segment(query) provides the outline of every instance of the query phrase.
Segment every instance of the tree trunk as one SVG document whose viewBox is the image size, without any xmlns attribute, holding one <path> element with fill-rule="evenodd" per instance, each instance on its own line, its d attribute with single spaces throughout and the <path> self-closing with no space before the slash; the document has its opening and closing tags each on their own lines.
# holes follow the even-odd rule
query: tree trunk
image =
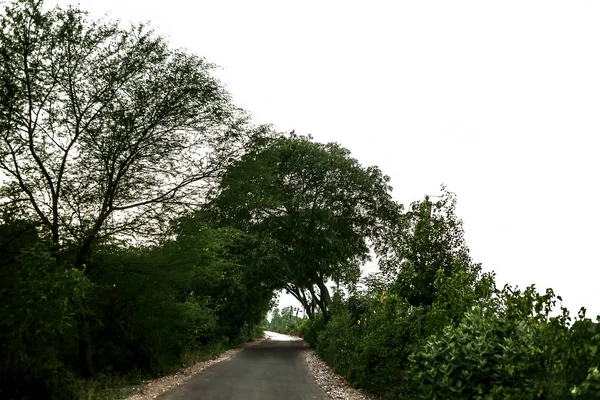
<svg viewBox="0 0 600 400">
<path fill-rule="evenodd" d="M 312 297 L 321 311 L 325 322 L 329 321 L 328 308 L 329 302 L 328 304 L 327 300 L 329 296 L 326 286 L 325 288 L 325 292 L 323 292 L 319 284 L 316 285 L 320 290 L 320 296 L 317 295 L 313 287 L 309 285 L 308 289 L 310 292 Z"/>
<path fill-rule="evenodd" d="M 81 300 L 78 300 L 78 311 L 76 316 L 78 333 L 78 354 L 80 374 L 85 379 L 89 379 L 94 376 L 93 357 L 93 349 L 91 337 L 91 331 L 85 308 Z M 83 269 L 85 275 L 90 276 L 91 269 L 88 262 L 91 245 L 91 239 L 87 239 L 81 247 L 78 253 L 74 264 L 77 269 Z"/>
<path fill-rule="evenodd" d="M 80 302 L 80 309 L 76 316 L 77 321 L 78 335 L 79 368 L 81 375 L 84 379 L 89 379 L 94 375 L 94 371 L 92 357 L 93 348 L 92 348 L 90 328 L 89 324 L 85 315 L 85 311 L 82 304 Z"/>
<path fill-rule="evenodd" d="M 316 284 L 319 288 L 321 296 L 320 297 L 326 308 L 327 307 L 331 304 L 331 297 L 328 289 L 324 282 L 321 280 L 317 280 Z"/>
<path fill-rule="evenodd" d="M 285 287 L 287 291 L 291 294 L 300 302 L 304 309 L 309 319 L 312 319 L 314 316 L 314 299 L 312 296 L 310 299 L 310 304 L 307 297 L 304 292 L 304 289 L 298 288 L 292 285 L 286 285 Z"/>
</svg>

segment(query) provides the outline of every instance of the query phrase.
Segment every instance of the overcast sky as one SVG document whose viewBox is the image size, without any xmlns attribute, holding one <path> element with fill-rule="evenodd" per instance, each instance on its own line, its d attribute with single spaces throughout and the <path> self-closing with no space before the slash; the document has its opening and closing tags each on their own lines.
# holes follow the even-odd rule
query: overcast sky
<svg viewBox="0 0 600 400">
<path fill-rule="evenodd" d="M 109 18 L 135 22 L 147 21 L 175 47 L 184 47 L 221 67 L 216 73 L 234 97 L 236 104 L 248 110 L 256 123 L 271 123 L 279 130 L 313 135 L 317 141 L 336 141 L 346 146 L 363 165 L 377 165 L 392 178 L 395 198 L 405 204 L 438 193 L 441 182 L 458 195 L 458 214 L 463 220 L 472 256 L 488 270 L 496 271 L 499 283 L 553 287 L 573 311 L 585 305 L 593 316 L 600 313 L 599 288 L 600 217 L 598 212 L 600 159 L 600 1 L 359 1 L 229 1 L 53 0 L 45 4 L 78 4 L 97 18 L 108 12 Z"/>
</svg>

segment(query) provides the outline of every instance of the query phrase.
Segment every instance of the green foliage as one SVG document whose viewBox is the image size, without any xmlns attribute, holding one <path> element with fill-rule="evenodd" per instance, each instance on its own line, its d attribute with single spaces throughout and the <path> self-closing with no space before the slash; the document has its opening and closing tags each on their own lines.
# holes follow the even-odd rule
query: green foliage
<svg viewBox="0 0 600 400">
<path fill-rule="evenodd" d="M 73 334 L 77 322 L 75 316 L 78 306 L 93 286 L 80 270 L 72 268 L 59 266 L 51 256 L 48 244 L 41 242 L 22 250 L 21 254 L 15 258 L 15 262 L 2 267 L 2 280 L 0 286 L 3 301 L 0 305 L 0 358 L 2 362 L 0 371 L 0 393 L 4 396 L 21 396 L 34 390 L 37 395 L 46 392 L 54 392 L 60 385 L 60 380 L 56 378 L 61 375 L 69 375 L 68 366 L 61 359 L 61 352 L 57 344 L 61 343 L 64 336 Z"/>
<path fill-rule="evenodd" d="M 594 367 L 589 369 L 588 374 L 583 382 L 579 385 L 573 388 L 571 392 L 574 398 L 581 399 L 596 399 L 600 398 L 600 373 L 598 367 Z"/>
<path fill-rule="evenodd" d="M 396 237 L 392 239 L 394 251 L 391 257 L 383 259 L 382 269 L 386 272 L 396 274 L 396 290 L 413 306 L 429 306 L 435 301 L 436 293 L 436 281 L 437 275 L 440 271 L 447 276 L 452 275 L 457 268 L 463 268 L 468 270 L 473 267 L 468 248 L 465 241 L 461 222 L 456 216 L 455 211 L 456 197 L 442 186 L 442 195 L 438 202 L 432 203 L 427 196 L 424 201 L 413 203 L 404 217 L 403 231 Z"/>
<path fill-rule="evenodd" d="M 103 398 L 115 375 L 138 377 L 160 374 L 180 365 L 189 355 L 256 337 L 258 323 L 271 305 L 273 290 L 258 267 L 253 239 L 234 229 L 216 229 L 185 213 L 205 202 L 206 192 L 266 129 L 249 127 L 245 113 L 233 105 L 221 83 L 210 75 L 214 66 L 197 56 L 170 47 L 165 40 L 143 24 L 124 28 L 118 22 L 96 21 L 76 7 L 46 9 L 41 1 L 13 0 L 0 13 L 0 166 L 4 182 L 0 190 L 0 255 L 0 396 L 4 398 L 83 398 L 88 388 L 98 389 L 93 398 Z"/>
<path fill-rule="evenodd" d="M 0 287 L 3 301 L 0 307 L 1 370 L 2 396 L 8 398 L 81 398 L 92 391 L 94 398 L 111 398 L 126 381 L 114 376 L 123 376 L 132 381 L 167 372 L 210 351 L 258 337 L 258 324 L 270 306 L 273 290 L 269 287 L 261 287 L 261 275 L 256 273 L 251 264 L 239 264 L 250 259 L 247 255 L 251 249 L 245 235 L 231 229 L 213 229 L 197 218 L 182 218 L 173 225 L 171 237 L 154 246 L 138 247 L 115 245 L 97 246 L 91 261 L 99 274 L 87 275 L 80 269 L 63 267 L 51 254 L 51 244 L 37 240 L 34 227 L 21 221 L 8 221 L 0 226 L 0 248 L 3 252 Z M 72 367 L 76 367 L 79 317 L 83 307 L 90 330 L 97 376 L 86 383 L 81 382 Z"/>
<path fill-rule="evenodd" d="M 431 211 L 431 202 L 415 203 L 412 208 L 413 212 L 406 216 L 398 232 L 399 238 L 387 239 L 386 249 L 394 251 L 382 259 L 385 273 L 366 278 L 364 290 L 351 290 L 347 297 L 338 292 L 332 305 L 330 321 L 315 335 L 314 329 L 305 331 L 318 339 L 308 341 L 328 363 L 352 383 L 382 398 L 396 399 L 408 396 L 409 385 L 407 380 L 409 357 L 427 335 L 438 332 L 447 325 L 459 323 L 463 313 L 478 301 L 490 297 L 494 289 L 492 274 L 482 274 L 480 266 L 472 264 L 463 237 L 461 226 L 454 213 L 454 198 L 449 192 Z"/>
<path fill-rule="evenodd" d="M 326 324 L 322 315 L 323 314 L 318 313 L 310 319 L 304 319 L 299 325 L 299 334 L 309 346 L 315 348 L 318 343 L 318 336 L 321 331 L 325 328 Z"/>
<path fill-rule="evenodd" d="M 539 295 L 532 286 L 521 292 L 507 287 L 491 299 L 483 302 L 465 313 L 461 322 L 456 326 L 448 325 L 440 333 L 429 336 L 420 348 L 410 357 L 411 365 L 410 373 L 413 393 L 417 398 L 430 399 L 500 398 L 517 399 L 568 399 L 575 393 L 591 393 L 588 384 L 593 385 L 594 378 L 593 371 L 600 361 L 596 350 L 600 340 L 595 327 L 583 314 L 570 326 L 570 318 L 565 308 L 559 316 L 550 316 L 557 297 L 550 290 L 544 295 Z M 574 387 L 582 388 L 574 391 Z"/>
<path fill-rule="evenodd" d="M 188 349 L 196 338 L 206 336 L 211 337 L 216 325 L 215 313 L 205 303 L 202 298 L 181 295 L 178 281 L 185 270 L 162 263 L 161 248 L 136 250 L 106 249 L 103 258 L 105 273 L 98 278 L 98 289 L 90 307 L 95 310 L 98 350 L 101 351 L 104 359 L 101 364 L 110 365 L 110 371 L 124 372 L 136 367 L 145 373 L 157 373 L 162 372 Z"/>
<path fill-rule="evenodd" d="M 282 136 L 270 138 L 243 157 L 223 178 L 219 191 L 210 204 L 209 210 L 221 226 L 232 226 L 257 237 L 257 256 L 274 283 L 297 298 L 311 317 L 317 308 L 326 316 L 331 299 L 326 283 L 329 280 L 341 283 L 355 283 L 360 275 L 360 265 L 370 257 L 368 240 L 376 241 L 397 211 L 397 206 L 391 201 L 389 179 L 376 167 L 365 168 L 349 155 L 349 151 L 335 143 L 316 143 L 307 138 L 293 135 L 288 138 Z"/>
<path fill-rule="evenodd" d="M 336 296 L 332 306 L 332 318 L 315 332 L 315 324 L 310 322 L 301 331 L 309 343 L 330 366 L 353 384 L 384 399 L 538 399 L 597 398 L 597 376 L 595 370 L 600 362 L 598 351 L 600 340 L 598 325 L 586 317 L 583 310 L 573 323 L 566 309 L 561 314 L 553 315 L 557 299 L 551 290 L 541 296 L 533 287 L 521 291 L 506 287 L 502 290 L 494 289 L 493 276 L 459 270 L 449 277 L 440 271 L 436 280 L 437 296 L 431 307 L 410 305 L 401 295 L 393 292 L 394 283 L 387 283 L 380 277 L 376 284 L 346 297 Z"/>
<path fill-rule="evenodd" d="M 186 354 L 216 343 L 236 343 L 254 338 L 257 333 L 254 329 L 269 306 L 273 294 L 270 288 L 260 289 L 260 277 L 252 273 L 252 266 L 239 264 L 245 248 L 244 235 L 231 229 L 212 229 L 196 217 L 184 217 L 173 225 L 174 240 L 166 240 L 158 246 L 138 249 L 107 248 L 96 256 L 106 265 L 101 269 L 106 272 L 98 277 L 99 289 L 93 305 L 98 317 L 98 345 L 103 348 L 107 365 L 122 372 L 137 367 L 143 372 L 154 374 L 166 371 Z"/>
<path fill-rule="evenodd" d="M 494 314 L 487 315 L 478 308 L 465 314 L 464 321 L 457 327 L 448 326 L 441 335 L 436 335 L 428 339 L 423 349 L 414 353 L 410 359 L 413 364 L 412 374 L 414 390 L 421 399 L 460 399 L 491 398 L 501 394 L 509 398 L 535 398 L 538 389 L 533 385 L 532 373 L 535 369 L 537 355 L 533 343 L 531 328 L 523 324 L 518 325 L 512 329 L 503 325 Z"/>
<path fill-rule="evenodd" d="M 413 205 L 413 215 L 407 215 L 406 231 L 398 238 L 389 242 L 395 252 L 384 259 L 385 274 L 374 275 L 364 280 L 363 290 L 352 290 L 346 295 L 336 294 L 331 309 L 331 317 L 327 323 L 319 325 L 310 321 L 301 331 L 309 343 L 330 366 L 353 384 L 383 399 L 538 399 L 599 398 L 597 368 L 600 363 L 598 351 L 600 340 L 598 324 L 585 317 L 584 309 L 573 322 L 566 308 L 555 314 L 558 298 L 551 290 L 539 295 L 533 286 L 521 291 L 507 286 L 501 290 L 496 289 L 493 274 L 482 272 L 481 266 L 471 263 L 460 223 L 454 213 L 454 196 L 446 192 L 436 206 L 427 201 Z"/>
<path fill-rule="evenodd" d="M 496 289 L 493 273 L 483 273 L 480 265 L 472 265 L 468 267 L 463 264 L 457 259 L 454 259 L 453 274 L 448 277 L 443 269 L 437 270 L 435 282 L 435 300 L 430 308 L 426 308 L 427 312 L 427 316 L 426 323 L 424 327 L 424 334 L 436 333 L 442 330 L 446 326 L 450 324 L 454 325 L 461 320 L 465 311 L 470 309 L 473 305 L 492 297 Z"/>
</svg>

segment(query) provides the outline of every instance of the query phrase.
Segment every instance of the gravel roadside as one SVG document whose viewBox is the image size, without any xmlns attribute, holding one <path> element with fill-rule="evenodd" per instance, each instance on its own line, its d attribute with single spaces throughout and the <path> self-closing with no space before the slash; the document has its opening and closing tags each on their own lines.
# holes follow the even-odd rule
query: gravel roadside
<svg viewBox="0 0 600 400">
<path fill-rule="evenodd" d="M 372 398 L 364 394 L 350 385 L 340 376 L 336 374 L 328 367 L 326 363 L 319 358 L 308 346 L 302 353 L 305 364 L 319 386 L 329 394 L 333 399 L 352 400 L 372 400 Z"/>
</svg>

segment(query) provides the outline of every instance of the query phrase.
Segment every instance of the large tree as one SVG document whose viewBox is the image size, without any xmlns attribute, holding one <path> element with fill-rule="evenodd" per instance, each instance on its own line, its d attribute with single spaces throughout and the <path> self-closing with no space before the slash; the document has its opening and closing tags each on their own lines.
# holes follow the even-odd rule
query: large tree
<svg viewBox="0 0 600 400">
<path fill-rule="evenodd" d="M 248 140 L 246 117 L 231 104 L 230 97 L 217 80 L 210 76 L 212 65 L 184 51 L 171 49 L 165 41 L 143 25 L 121 28 L 118 23 L 91 20 L 77 8 L 44 10 L 41 0 L 17 0 L 5 8 L 0 20 L 0 169 L 8 180 L 3 190 L 3 206 L 20 212 L 20 217 L 39 223 L 42 236 L 51 239 L 54 256 L 62 262 L 85 270 L 89 277 L 94 274 L 89 261 L 93 243 L 103 239 L 117 236 L 146 237 L 173 212 L 201 201 L 205 190 L 242 151 Z M 82 349 L 82 374 L 91 375 L 91 353 L 83 310 L 80 314 Z"/>
<path fill-rule="evenodd" d="M 360 265 L 370 257 L 370 243 L 379 241 L 398 214 L 398 206 L 391 200 L 388 179 L 377 167 L 363 167 L 349 155 L 349 151 L 334 143 L 322 144 L 314 142 L 309 138 L 293 136 L 268 139 L 262 146 L 244 156 L 223 178 L 219 193 L 210 204 L 223 224 L 233 225 L 258 237 L 261 243 L 256 246 L 256 262 L 269 271 L 272 277 L 280 286 L 298 299 L 310 316 L 318 309 L 326 316 L 331 297 L 327 286 L 328 282 L 354 283 L 360 275 Z"/>
<path fill-rule="evenodd" d="M 217 177 L 231 159 L 237 156 L 244 142 L 244 116 L 231 104 L 229 96 L 216 79 L 209 75 L 212 66 L 199 57 L 171 49 L 165 41 L 143 25 L 122 29 L 117 23 L 88 20 L 84 12 L 74 8 L 43 11 L 41 1 L 20 0 L 7 7 L 0 23 L 0 132 L 1 136 L 0 167 L 8 177 L 13 188 L 11 201 L 24 204 L 29 217 L 40 221 L 57 247 L 75 243 L 82 256 L 93 239 L 116 234 L 137 234 L 148 229 L 148 219 L 170 210 L 173 206 L 197 202 L 203 193 L 198 187 Z"/>
</svg>

